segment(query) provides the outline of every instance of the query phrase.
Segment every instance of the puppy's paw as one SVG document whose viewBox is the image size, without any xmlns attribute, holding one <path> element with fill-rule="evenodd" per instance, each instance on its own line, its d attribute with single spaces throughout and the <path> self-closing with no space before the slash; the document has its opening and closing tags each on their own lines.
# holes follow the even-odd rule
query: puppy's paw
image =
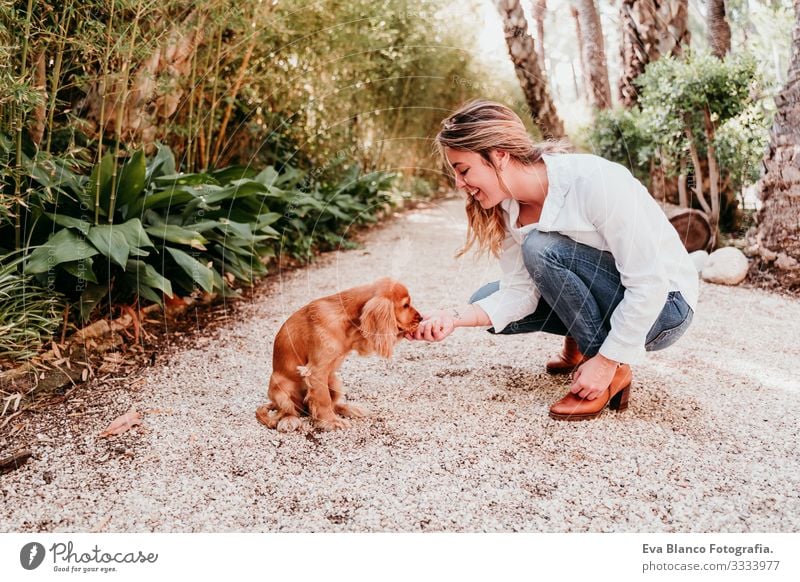
<svg viewBox="0 0 800 582">
<path fill-rule="evenodd" d="M 299 417 L 295 416 L 285 416 L 279 420 L 277 424 L 277 430 L 280 432 L 290 432 L 298 430 L 301 426 L 301 421 Z"/>
<path fill-rule="evenodd" d="M 269 414 L 272 409 L 267 405 L 263 405 L 258 407 L 255 414 L 256 417 L 259 422 L 265 425 L 269 428 L 274 429 L 278 422 L 274 415 Z"/>
<path fill-rule="evenodd" d="M 344 417 L 353 418 L 361 418 L 367 415 L 367 411 L 362 407 L 351 404 L 336 404 L 334 409 L 337 414 Z"/>
<path fill-rule="evenodd" d="M 348 420 L 334 417 L 330 419 L 318 419 L 315 424 L 322 430 L 328 431 L 338 429 L 345 429 L 350 428 L 351 424 Z"/>
</svg>

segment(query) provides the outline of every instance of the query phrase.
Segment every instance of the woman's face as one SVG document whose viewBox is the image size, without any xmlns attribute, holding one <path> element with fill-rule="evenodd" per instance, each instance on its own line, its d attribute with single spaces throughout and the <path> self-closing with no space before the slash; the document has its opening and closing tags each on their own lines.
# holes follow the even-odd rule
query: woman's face
<svg viewBox="0 0 800 582">
<path fill-rule="evenodd" d="M 500 187 L 495 170 L 486 160 L 477 153 L 449 148 L 445 148 L 445 153 L 449 163 L 454 170 L 456 187 L 464 190 L 468 196 L 472 196 L 485 210 L 491 208 L 507 197 Z M 498 167 L 502 166 L 504 156 L 492 150 L 490 156 Z"/>
</svg>

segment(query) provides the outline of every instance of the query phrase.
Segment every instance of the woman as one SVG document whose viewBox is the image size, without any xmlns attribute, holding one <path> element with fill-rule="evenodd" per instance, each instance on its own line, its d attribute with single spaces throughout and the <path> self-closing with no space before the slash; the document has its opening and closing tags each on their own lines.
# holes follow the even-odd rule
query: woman
<svg viewBox="0 0 800 582">
<path fill-rule="evenodd" d="M 456 256 L 463 256 L 474 244 L 499 258 L 503 278 L 478 289 L 465 305 L 428 314 L 410 339 L 441 341 L 457 327 L 492 326 L 491 333 L 509 334 L 542 331 L 565 336 L 562 352 L 545 365 L 548 373 L 574 373 L 570 391 L 550 408 L 550 416 L 563 421 L 596 418 L 608 403 L 613 410 L 626 409 L 632 380 L 630 365 L 641 361 L 646 351 L 661 350 L 673 344 L 689 327 L 698 298 L 698 273 L 673 227 L 642 184 L 623 166 L 590 154 L 571 154 L 562 143 L 533 143 L 518 115 L 503 105 L 488 101 L 472 101 L 445 119 L 435 141 L 440 155 L 453 172 L 456 186 L 466 191 L 467 242 Z"/>
</svg>

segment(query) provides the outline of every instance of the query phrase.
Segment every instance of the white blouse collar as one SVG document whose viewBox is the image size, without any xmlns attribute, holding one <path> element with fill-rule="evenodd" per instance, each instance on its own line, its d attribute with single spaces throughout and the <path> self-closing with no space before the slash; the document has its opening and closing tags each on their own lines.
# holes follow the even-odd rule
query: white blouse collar
<svg viewBox="0 0 800 582">
<path fill-rule="evenodd" d="M 516 227 L 519 214 L 519 203 L 511 198 L 501 201 L 501 206 L 507 215 L 509 228 L 519 231 L 540 224 L 544 226 L 549 225 L 558 214 L 565 202 L 565 197 L 569 187 L 563 171 L 561 163 L 563 159 L 559 159 L 559 154 L 541 154 L 546 166 L 548 179 L 548 192 L 540 217 L 539 222 L 521 227 Z"/>
</svg>

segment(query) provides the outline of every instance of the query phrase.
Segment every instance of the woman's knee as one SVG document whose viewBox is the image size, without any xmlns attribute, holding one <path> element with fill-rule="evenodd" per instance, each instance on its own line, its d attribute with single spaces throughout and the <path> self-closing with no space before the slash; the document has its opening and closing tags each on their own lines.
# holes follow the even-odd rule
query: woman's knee
<svg viewBox="0 0 800 582">
<path fill-rule="evenodd" d="M 550 261 L 558 254 L 558 247 L 568 239 L 559 233 L 543 232 L 533 230 L 526 235 L 522 245 L 522 255 L 524 263 L 529 272 L 533 273 Z"/>
</svg>

